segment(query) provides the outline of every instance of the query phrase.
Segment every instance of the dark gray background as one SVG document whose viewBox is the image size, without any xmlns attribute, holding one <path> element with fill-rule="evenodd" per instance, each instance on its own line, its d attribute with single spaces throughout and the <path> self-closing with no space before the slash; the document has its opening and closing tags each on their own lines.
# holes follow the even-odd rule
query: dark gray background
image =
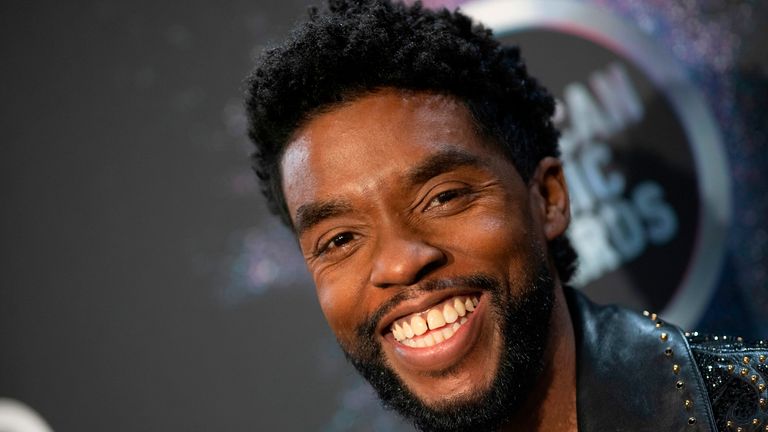
<svg viewBox="0 0 768 432">
<path fill-rule="evenodd" d="M 0 397 L 13 397 L 33 407 L 58 431 L 98 431 L 387 430 L 402 427 L 381 412 L 334 346 L 289 233 L 266 215 L 248 167 L 249 144 L 245 138 L 241 106 L 242 80 L 262 46 L 285 35 L 293 21 L 303 15 L 306 1 L 256 2 L 99 2 L 3 2 L 0 11 L 1 82 L 0 205 Z M 735 322 L 736 312 L 723 314 L 723 305 L 712 307 L 710 324 Z M 727 290 L 718 297 L 739 302 L 744 297 Z M 740 200 L 747 208 L 765 208 Z"/>
<path fill-rule="evenodd" d="M 316 429 L 326 422 L 337 401 L 317 394 L 333 394 L 336 384 L 322 380 L 311 352 L 320 338 L 330 338 L 309 285 L 291 291 L 273 290 L 254 301 L 223 305 L 217 292 L 229 282 L 227 274 L 239 231 L 260 223 L 264 212 L 248 171 L 247 148 L 238 119 L 243 80 L 260 45 L 286 34 L 291 22 L 304 14 L 306 1 L 281 1 L 276 6 L 255 2 L 101 2 L 3 2 L 0 13 L 2 89 L 0 195 L 2 199 L 0 297 L 0 394 L 21 400 L 41 413 L 57 431 L 220 430 L 278 430 L 278 426 Z M 316 397 L 300 397 L 300 391 Z"/>
</svg>

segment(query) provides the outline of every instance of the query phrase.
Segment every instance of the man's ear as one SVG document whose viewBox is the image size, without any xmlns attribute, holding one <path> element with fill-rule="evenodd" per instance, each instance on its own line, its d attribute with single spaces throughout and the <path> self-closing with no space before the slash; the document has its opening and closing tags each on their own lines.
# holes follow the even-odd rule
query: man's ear
<svg viewBox="0 0 768 432">
<path fill-rule="evenodd" d="M 542 222 L 545 236 L 548 241 L 562 235 L 568 227 L 570 220 L 570 208 L 568 192 L 561 161 L 554 157 L 545 157 L 539 163 L 529 183 L 529 191 L 531 195 L 532 210 L 537 213 L 536 217 Z"/>
</svg>

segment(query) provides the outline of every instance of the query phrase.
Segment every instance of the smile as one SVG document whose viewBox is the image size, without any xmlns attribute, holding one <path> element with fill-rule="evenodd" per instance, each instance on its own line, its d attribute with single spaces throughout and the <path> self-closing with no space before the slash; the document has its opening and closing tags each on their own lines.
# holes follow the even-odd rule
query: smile
<svg viewBox="0 0 768 432">
<path fill-rule="evenodd" d="M 444 342 L 452 337 L 460 327 L 468 321 L 468 316 L 473 313 L 478 303 L 478 298 L 474 296 L 454 296 L 422 312 L 412 314 L 397 320 L 391 325 L 390 330 L 398 343 L 414 348 L 421 348 L 430 347 Z"/>
</svg>

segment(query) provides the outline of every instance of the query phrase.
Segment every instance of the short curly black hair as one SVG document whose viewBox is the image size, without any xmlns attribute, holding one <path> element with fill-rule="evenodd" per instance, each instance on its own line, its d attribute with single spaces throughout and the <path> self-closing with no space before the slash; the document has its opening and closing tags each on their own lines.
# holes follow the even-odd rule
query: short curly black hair
<svg viewBox="0 0 768 432">
<path fill-rule="evenodd" d="M 464 103 L 470 112 L 480 134 L 499 147 L 514 165 L 524 180 L 528 181 L 542 157 L 559 156 L 557 131 L 551 121 L 555 105 L 552 97 L 527 71 L 517 47 L 501 45 L 486 28 L 457 11 L 424 9 L 420 2 L 410 5 L 382 0 L 329 0 L 323 9 L 311 8 L 308 20 L 297 27 L 283 44 L 265 51 L 247 81 L 247 107 L 249 122 L 249 135 L 256 147 L 252 163 L 270 207 L 288 226 L 292 225 L 281 186 L 280 161 L 290 136 L 313 115 L 381 88 L 389 87 L 451 95 Z M 562 282 L 568 281 L 574 272 L 576 255 L 564 236 L 549 245 Z"/>
</svg>

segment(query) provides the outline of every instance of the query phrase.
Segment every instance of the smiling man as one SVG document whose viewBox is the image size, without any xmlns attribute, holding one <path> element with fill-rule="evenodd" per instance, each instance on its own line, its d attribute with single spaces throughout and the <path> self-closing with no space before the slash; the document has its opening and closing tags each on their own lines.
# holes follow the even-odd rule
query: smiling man
<svg viewBox="0 0 768 432">
<path fill-rule="evenodd" d="M 384 403 L 426 430 L 708 430 L 745 425 L 760 427 L 765 421 L 765 354 L 726 337 L 726 344 L 685 334 L 648 313 L 646 317 L 619 308 L 596 306 L 566 286 L 574 271 L 575 255 L 564 235 L 569 223 L 568 193 L 557 149 L 558 135 L 551 122 L 554 100 L 527 72 L 516 48 L 500 46 L 489 32 L 462 15 L 384 1 L 333 1 L 322 11 L 315 10 L 284 44 L 264 53 L 249 80 L 248 110 L 256 151 L 253 163 L 271 207 L 294 231 L 315 283 L 321 308 L 348 359 L 374 387 Z"/>
<path fill-rule="evenodd" d="M 389 403 L 430 425 L 464 425 L 465 429 L 506 414 L 508 409 L 523 403 L 533 390 L 540 396 L 532 408 L 557 408 L 557 427 L 575 424 L 575 383 L 573 334 L 561 289 L 555 289 L 554 266 L 547 258 L 546 242 L 563 234 L 568 222 L 568 201 L 559 161 L 544 157 L 526 183 L 500 150 L 481 138 L 466 107 L 451 96 L 383 87 L 314 117 L 291 136 L 280 165 L 285 201 L 307 263 L 315 281 L 321 305 L 346 354 Z M 551 382 L 537 380 L 545 365 L 559 365 L 547 369 Z M 565 391 L 547 393 L 552 384 Z"/>
</svg>

